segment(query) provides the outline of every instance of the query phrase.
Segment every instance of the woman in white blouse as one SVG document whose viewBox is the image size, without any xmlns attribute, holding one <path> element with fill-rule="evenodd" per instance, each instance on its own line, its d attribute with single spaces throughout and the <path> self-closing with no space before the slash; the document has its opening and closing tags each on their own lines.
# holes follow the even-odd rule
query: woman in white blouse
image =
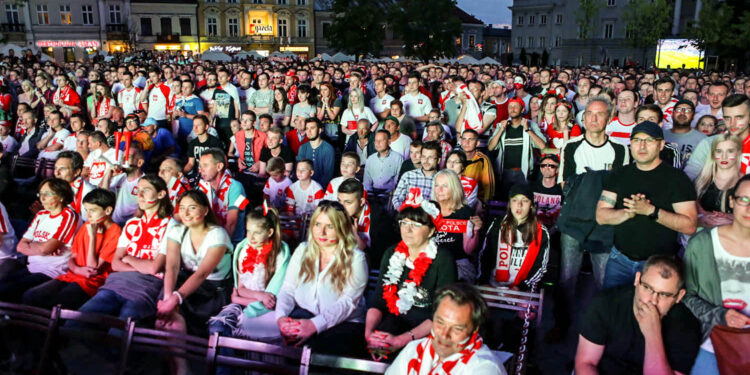
<svg viewBox="0 0 750 375">
<path fill-rule="evenodd" d="M 231 252 L 233 247 L 227 233 L 218 223 L 205 194 L 197 190 L 192 190 L 183 194 L 177 201 L 182 224 L 173 226 L 167 230 L 166 260 L 163 295 L 157 306 L 157 327 L 184 332 L 201 336 L 207 336 L 208 332 L 207 320 L 218 312 L 229 301 L 232 290 L 231 269 Z"/>
<path fill-rule="evenodd" d="M 354 347 L 361 346 L 364 351 L 364 318 L 365 314 L 363 294 L 367 280 L 367 268 L 365 254 L 357 248 L 357 242 L 344 207 L 338 202 L 322 201 L 313 214 L 307 242 L 300 244 L 292 256 L 276 304 L 276 315 L 280 336 L 289 344 L 308 345 L 316 352 L 352 356 Z"/>
<path fill-rule="evenodd" d="M 370 129 L 374 131 L 377 124 L 377 119 L 369 107 L 366 106 L 363 94 L 359 88 L 349 90 L 349 103 L 348 107 L 342 114 L 340 123 L 342 131 L 346 136 L 345 142 L 348 142 L 349 138 L 357 132 L 357 122 L 361 119 L 367 119 L 373 127 Z"/>
</svg>

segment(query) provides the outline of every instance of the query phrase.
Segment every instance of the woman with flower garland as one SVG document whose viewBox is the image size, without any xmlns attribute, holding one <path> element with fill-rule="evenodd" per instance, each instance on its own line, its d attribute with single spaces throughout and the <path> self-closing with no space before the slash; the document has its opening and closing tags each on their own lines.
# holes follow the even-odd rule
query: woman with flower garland
<svg viewBox="0 0 750 375">
<path fill-rule="evenodd" d="M 364 341 L 362 324 L 365 315 L 363 294 L 366 286 L 368 273 L 365 253 L 359 250 L 352 226 L 344 207 L 338 202 L 322 201 L 313 213 L 307 242 L 300 244 L 292 256 L 281 288 L 277 296 L 275 317 L 280 335 L 289 344 L 310 346 L 313 351 L 337 355 L 352 355 L 353 347 Z"/>
<path fill-rule="evenodd" d="M 231 304 L 225 306 L 221 312 L 209 321 L 209 333 L 219 332 L 223 335 L 255 339 L 263 341 L 278 336 L 275 314 L 271 313 L 276 306 L 276 297 L 282 285 L 291 254 L 286 243 L 281 240 L 281 235 L 278 211 L 264 201 L 262 209 L 257 209 L 249 213 L 246 220 L 247 233 L 245 239 L 237 245 L 233 260 L 234 278 L 234 287 L 231 297 Z"/>
<path fill-rule="evenodd" d="M 580 127 L 574 122 L 575 116 L 572 110 L 572 106 L 567 100 L 561 100 L 556 105 L 554 112 L 554 119 L 551 126 L 548 126 L 545 132 L 548 140 L 547 148 L 543 149 L 545 154 L 560 154 L 561 150 L 569 140 L 582 134 Z"/>
<path fill-rule="evenodd" d="M 395 247 L 386 251 L 381 262 L 380 275 L 371 308 L 367 312 L 365 335 L 368 349 L 375 361 L 386 357 L 391 353 L 398 351 L 411 341 L 428 336 L 432 328 L 432 299 L 435 291 L 444 285 L 457 281 L 457 273 L 455 260 L 449 251 L 440 251 L 432 237 L 436 232 L 435 220 L 439 220 L 440 212 L 436 206 L 423 198 L 418 188 L 412 188 L 397 217 L 402 239 Z"/>
<path fill-rule="evenodd" d="M 524 291 L 536 292 L 536 288 L 546 271 L 549 257 L 549 235 L 546 229 L 537 218 L 533 191 L 529 184 L 516 184 L 511 187 L 509 195 L 508 211 L 503 219 L 496 218 L 490 225 L 485 239 L 485 243 L 479 255 L 480 269 L 478 284 Z M 496 347 L 502 342 L 505 348 L 513 348 L 518 345 L 522 323 L 520 319 L 525 318 L 525 312 L 515 313 L 511 311 L 499 311 L 493 311 L 490 321 L 490 334 L 486 338 L 491 347 Z"/>
</svg>

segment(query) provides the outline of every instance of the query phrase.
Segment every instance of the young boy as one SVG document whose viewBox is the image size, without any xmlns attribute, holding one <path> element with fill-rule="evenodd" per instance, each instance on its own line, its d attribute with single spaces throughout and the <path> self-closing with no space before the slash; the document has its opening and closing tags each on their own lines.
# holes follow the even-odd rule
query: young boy
<svg viewBox="0 0 750 375">
<path fill-rule="evenodd" d="M 360 169 L 360 159 L 358 154 L 352 151 L 348 151 L 343 153 L 340 164 L 340 168 L 341 176 L 332 179 L 327 186 L 324 198 L 326 200 L 337 201 L 337 195 L 338 189 L 342 182 L 350 178 L 356 178 L 355 175 Z"/>
<path fill-rule="evenodd" d="M 88 214 L 88 220 L 76 234 L 73 240 L 67 273 L 44 283 L 25 292 L 23 296 L 23 303 L 44 308 L 51 308 L 58 304 L 67 309 L 77 309 L 96 293 L 99 287 L 104 284 L 106 278 L 111 270 L 110 266 L 121 231 L 120 227 L 110 219 L 115 205 L 115 194 L 105 189 L 94 189 L 84 197 L 83 203 Z"/>
<path fill-rule="evenodd" d="M 263 189 L 263 197 L 274 207 L 281 211 L 286 206 L 286 190 L 292 183 L 291 179 L 285 175 L 285 164 L 283 159 L 279 157 L 274 157 L 268 160 L 266 171 L 269 175 Z"/>
<path fill-rule="evenodd" d="M 138 190 L 137 188 L 139 180 L 143 174 L 142 168 L 145 162 L 144 152 L 136 145 L 132 145 L 130 149 L 129 160 L 129 167 L 121 169 L 123 173 L 117 173 L 116 169 L 120 170 L 120 167 L 114 166 L 110 166 L 107 170 L 102 180 L 102 186 L 108 186 L 111 191 L 115 192 L 116 196 L 116 203 L 112 215 L 112 220 L 119 225 L 123 226 L 135 213 L 138 207 Z"/>
<path fill-rule="evenodd" d="M 286 189 L 286 212 L 296 216 L 300 216 L 313 212 L 324 195 L 322 187 L 315 181 L 310 178 L 314 175 L 313 161 L 309 159 L 303 159 L 298 161 L 296 171 L 297 181 Z"/>
</svg>

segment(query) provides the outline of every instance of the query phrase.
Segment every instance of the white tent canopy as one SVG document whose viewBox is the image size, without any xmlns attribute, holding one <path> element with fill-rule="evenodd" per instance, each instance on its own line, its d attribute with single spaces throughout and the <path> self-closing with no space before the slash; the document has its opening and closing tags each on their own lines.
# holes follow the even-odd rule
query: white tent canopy
<svg viewBox="0 0 750 375">
<path fill-rule="evenodd" d="M 495 60 L 488 56 L 489 57 L 484 57 L 483 59 L 479 60 L 479 63 L 484 64 L 497 65 L 501 65 L 501 63 Z"/>
<path fill-rule="evenodd" d="M 239 59 L 254 58 L 259 59 L 264 57 L 255 50 L 250 50 L 252 51 L 242 51 L 235 55 L 236 58 Z"/>
<path fill-rule="evenodd" d="M 346 55 L 340 52 L 332 56 L 332 61 L 337 62 L 353 61 L 355 60 L 354 56 L 350 55 Z"/>
<path fill-rule="evenodd" d="M 462 64 L 478 64 L 481 62 L 472 56 L 468 55 L 462 55 L 457 58 L 457 61 Z"/>
<path fill-rule="evenodd" d="M 225 53 L 216 51 L 208 51 L 204 53 L 201 55 L 202 60 L 209 61 L 217 61 L 228 62 L 232 60 L 230 56 Z"/>
</svg>

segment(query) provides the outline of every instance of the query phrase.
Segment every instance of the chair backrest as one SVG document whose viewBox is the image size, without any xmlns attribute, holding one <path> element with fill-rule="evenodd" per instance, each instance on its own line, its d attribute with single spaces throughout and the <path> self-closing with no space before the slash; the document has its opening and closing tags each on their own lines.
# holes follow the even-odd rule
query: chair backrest
<svg viewBox="0 0 750 375">
<path fill-rule="evenodd" d="M 134 327 L 135 324 L 132 319 L 122 320 L 113 316 L 64 309 L 59 308 L 59 317 L 60 323 L 57 329 L 57 333 L 62 336 L 99 345 L 105 345 L 111 347 L 119 347 L 120 358 L 116 368 L 116 374 L 120 375 L 125 373 L 129 351 L 131 346 Z M 65 325 L 66 322 L 72 322 L 83 323 L 85 328 L 81 328 L 80 324 L 74 327 Z"/>
<path fill-rule="evenodd" d="M 131 350 L 135 352 L 140 352 L 160 354 L 166 356 L 177 356 L 192 360 L 201 361 L 205 360 L 208 349 L 208 340 L 187 334 L 139 327 L 134 327 L 132 337 Z"/>
<path fill-rule="evenodd" d="M 0 328 L 4 325 L 12 325 L 31 329 L 45 333 L 45 338 L 41 350 L 35 373 L 45 374 L 49 365 L 50 354 L 54 338 L 54 333 L 59 322 L 59 308 L 49 310 L 30 306 L 0 302 Z"/>
<path fill-rule="evenodd" d="M 504 217 L 507 211 L 507 206 L 508 202 L 504 201 L 498 201 L 490 200 L 486 202 L 485 215 L 489 223 L 492 218 L 499 217 L 501 218 Z"/>
<path fill-rule="evenodd" d="M 280 227 L 283 232 L 289 233 L 294 235 L 293 239 L 299 242 L 305 241 L 305 237 L 307 233 L 307 229 L 308 225 L 309 215 L 297 216 L 286 214 L 281 214 L 279 220 L 280 218 Z"/>
<path fill-rule="evenodd" d="M 280 346 L 256 341 L 220 336 L 218 332 L 209 337 L 209 346 L 206 358 L 208 373 L 213 374 L 217 366 L 239 368 L 270 374 L 299 375 L 307 375 L 309 370 L 310 354 L 310 348 L 306 346 L 302 348 Z M 284 364 L 270 363 L 267 359 L 250 359 L 245 355 L 249 353 L 272 356 L 286 360 L 291 364 Z M 227 355 L 222 349 L 232 349 L 233 355 Z"/>
<path fill-rule="evenodd" d="M 367 289 L 370 290 L 374 291 L 377 287 L 378 280 L 380 275 L 379 269 L 371 269 L 368 274 Z"/>
<path fill-rule="evenodd" d="M 524 311 L 527 309 L 525 305 L 531 305 L 532 311 L 536 312 L 536 325 L 539 326 L 541 324 L 542 310 L 544 295 L 543 291 L 538 293 L 534 292 L 525 292 L 502 288 L 498 288 L 486 286 L 477 286 L 477 287 L 489 308 L 503 309 L 517 311 Z M 524 304 L 524 306 L 520 306 L 517 304 Z"/>
<path fill-rule="evenodd" d="M 342 370 L 346 370 L 347 373 L 354 372 L 354 373 L 371 374 L 384 374 L 389 365 L 388 363 L 378 362 L 366 360 L 344 357 L 313 353 L 311 359 L 311 367 L 314 369 L 320 369 L 325 373 L 338 373 Z"/>
</svg>

